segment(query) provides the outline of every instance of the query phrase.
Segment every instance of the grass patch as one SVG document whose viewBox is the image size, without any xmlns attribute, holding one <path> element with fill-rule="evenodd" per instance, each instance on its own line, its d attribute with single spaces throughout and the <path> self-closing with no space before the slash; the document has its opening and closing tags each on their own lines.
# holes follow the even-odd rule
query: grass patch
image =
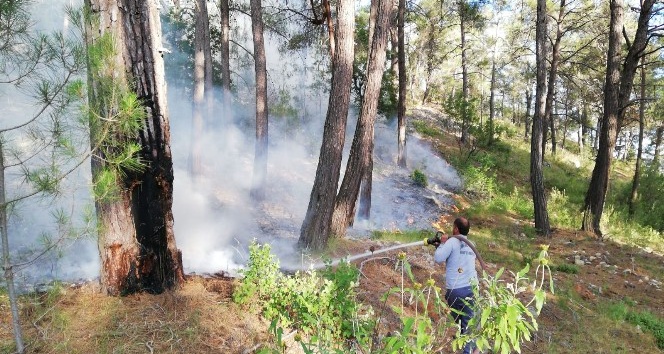
<svg viewBox="0 0 664 354">
<path fill-rule="evenodd" d="M 430 230 L 415 230 L 393 231 L 377 230 L 371 232 L 371 239 L 378 240 L 390 241 L 403 242 L 410 242 L 421 241 L 427 238 L 432 237 L 434 233 Z"/>
<path fill-rule="evenodd" d="M 578 274 L 579 270 L 578 266 L 570 264 L 564 263 L 563 264 L 555 265 L 550 268 L 554 271 L 555 271 L 563 273 L 572 274 Z"/>
<path fill-rule="evenodd" d="M 636 305 L 628 300 L 611 304 L 604 310 L 605 314 L 610 318 L 616 321 L 625 321 L 633 325 L 638 326 L 645 332 L 647 332 L 653 335 L 658 348 L 664 350 L 664 320 L 651 313 L 648 311 L 636 311 L 631 309 L 630 307 Z"/>
<path fill-rule="evenodd" d="M 443 138 L 444 136 L 443 132 L 437 128 L 430 125 L 425 122 L 421 121 L 413 121 L 412 123 L 414 128 L 419 134 L 433 138 Z"/>
</svg>

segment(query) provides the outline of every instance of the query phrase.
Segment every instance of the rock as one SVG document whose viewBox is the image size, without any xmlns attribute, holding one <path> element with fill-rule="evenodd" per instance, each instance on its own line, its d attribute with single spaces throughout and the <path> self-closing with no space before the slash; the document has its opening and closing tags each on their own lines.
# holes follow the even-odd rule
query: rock
<svg viewBox="0 0 664 354">
<path fill-rule="evenodd" d="M 583 260 L 579 259 L 575 259 L 575 260 L 574 264 L 577 265 L 582 266 L 580 265 L 585 265 L 585 262 Z"/>
<path fill-rule="evenodd" d="M 589 258 L 589 262 L 590 260 L 591 262 L 595 260 L 597 257 L 593 256 L 590 256 Z"/>
<path fill-rule="evenodd" d="M 623 270 L 623 275 L 632 274 L 632 273 L 631 269 L 627 268 L 628 269 Z"/>
<path fill-rule="evenodd" d="M 602 254 L 598 252 L 598 253 L 595 254 L 596 257 L 601 257 Z"/>
</svg>

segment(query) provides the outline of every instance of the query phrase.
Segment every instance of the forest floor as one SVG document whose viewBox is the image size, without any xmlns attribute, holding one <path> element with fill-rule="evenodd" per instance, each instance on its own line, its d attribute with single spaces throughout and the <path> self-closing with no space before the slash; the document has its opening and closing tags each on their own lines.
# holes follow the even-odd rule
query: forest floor
<svg viewBox="0 0 664 354">
<path fill-rule="evenodd" d="M 536 256 L 539 244 L 548 244 L 552 264 L 555 293 L 548 296 L 547 302 L 538 318 L 539 329 L 533 339 L 522 346 L 523 353 L 660 353 L 652 334 L 637 326 L 611 316 L 618 305 L 628 306 L 635 311 L 645 311 L 664 319 L 664 257 L 650 251 L 605 240 L 571 229 L 554 229 L 550 238 L 528 236 L 524 230 L 532 227 L 530 220 L 521 220 L 515 215 L 489 216 L 483 217 L 474 215 L 469 238 L 473 239 L 493 273 L 502 267 L 514 272 Z M 252 308 L 233 303 L 232 295 L 239 281 L 221 272 L 204 275 L 190 274 L 181 289 L 160 295 L 138 294 L 117 298 L 102 295 L 97 283 L 89 283 L 65 285 L 56 291 L 26 294 L 22 297 L 21 318 L 29 353 L 253 353 L 273 340 L 269 332 L 269 323 Z M 402 324 L 392 307 L 401 305 L 400 293 L 390 295 L 385 302 L 382 298 L 390 289 L 402 286 L 403 275 L 396 265 L 398 252 L 405 252 L 417 281 L 423 283 L 432 276 L 443 289 L 442 268 L 433 263 L 433 247 L 412 247 L 365 258 L 355 262 L 360 268 L 358 295 L 360 301 L 373 307 L 375 313 L 381 315 L 380 333 L 390 333 Z M 363 237 L 335 241 L 327 254 L 331 257 L 340 257 L 388 247 L 399 242 Z M 0 354 L 13 352 L 11 318 L 6 294 L 0 294 Z M 456 204 L 442 217 L 447 218 L 460 214 L 474 202 L 466 196 L 457 193 L 453 198 Z M 453 137 L 435 142 L 439 152 L 450 153 L 456 148 Z M 284 338 L 290 353 L 302 352 L 290 333 L 286 332 Z M 448 342 L 440 345 L 440 353 L 452 353 Z M 411 305 L 405 304 L 405 311 L 415 311 Z"/>
</svg>

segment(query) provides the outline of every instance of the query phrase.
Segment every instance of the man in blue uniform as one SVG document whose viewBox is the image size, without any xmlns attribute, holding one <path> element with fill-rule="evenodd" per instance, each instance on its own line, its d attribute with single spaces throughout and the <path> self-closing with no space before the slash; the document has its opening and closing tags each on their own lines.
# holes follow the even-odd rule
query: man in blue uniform
<svg viewBox="0 0 664 354">
<path fill-rule="evenodd" d="M 445 262 L 446 272 L 446 292 L 445 297 L 448 305 L 459 312 L 453 312 L 454 321 L 460 324 L 461 334 L 466 333 L 469 319 L 473 316 L 473 310 L 472 308 L 474 304 L 472 282 L 477 281 L 477 272 L 475 268 L 476 255 L 471 248 L 464 242 L 455 237 L 449 237 L 444 234 L 441 238 L 441 243 L 437 248 L 434 254 L 434 261 L 439 264 Z M 469 221 L 463 217 L 459 217 L 454 221 L 452 235 L 467 238 L 470 226 Z M 474 343 L 470 342 L 464 348 L 463 354 L 472 354 L 474 347 Z"/>
</svg>

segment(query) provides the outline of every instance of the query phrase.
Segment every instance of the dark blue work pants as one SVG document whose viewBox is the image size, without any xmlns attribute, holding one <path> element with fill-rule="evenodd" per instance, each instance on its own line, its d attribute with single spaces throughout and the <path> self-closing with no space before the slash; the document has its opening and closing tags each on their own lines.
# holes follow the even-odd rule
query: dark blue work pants
<svg viewBox="0 0 664 354">
<path fill-rule="evenodd" d="M 449 289 L 446 291 L 445 298 L 448 304 L 452 308 L 464 314 L 461 314 L 453 311 L 452 314 L 455 322 L 460 324 L 461 334 L 465 334 L 466 333 L 469 320 L 473 317 L 473 309 L 474 303 L 472 286 L 462 287 L 463 288 Z M 463 354 L 471 354 L 475 346 L 473 342 L 469 342 L 464 347 Z"/>
</svg>

